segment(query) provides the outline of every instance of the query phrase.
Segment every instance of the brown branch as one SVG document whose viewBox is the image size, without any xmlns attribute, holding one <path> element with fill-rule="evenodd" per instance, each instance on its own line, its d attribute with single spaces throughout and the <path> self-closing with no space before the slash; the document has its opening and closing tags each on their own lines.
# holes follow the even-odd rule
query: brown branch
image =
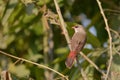
<svg viewBox="0 0 120 80">
<path fill-rule="evenodd" d="M 12 55 L 8 53 L 6 53 L 0 50 L 0 53 L 9 57 L 19 60 L 32 64 L 44 69 L 47 69 L 56 73 L 67 80 L 68 80 L 68 77 L 65 76 L 59 72 L 55 70 L 44 65 L 33 62 L 26 59 L 17 57 Z"/>
<path fill-rule="evenodd" d="M 104 77 L 105 75 L 105 73 L 101 70 L 100 70 L 98 66 L 85 55 L 83 54 L 85 53 L 80 52 L 80 55 L 85 59 L 92 65 L 93 65 L 96 70 L 100 72 Z"/>
<path fill-rule="evenodd" d="M 110 57 L 109 62 L 106 75 L 105 80 L 109 79 L 108 78 L 108 74 L 109 75 L 112 62 L 113 57 L 112 54 L 112 39 L 109 26 L 107 20 L 107 19 L 102 8 L 101 3 L 99 0 L 96 0 L 98 4 L 101 14 L 103 17 L 106 27 L 107 28 L 105 28 L 108 34 L 109 38 L 109 43 Z"/>
<path fill-rule="evenodd" d="M 104 12 L 108 11 L 109 12 L 120 14 L 120 11 L 118 10 L 108 9 L 104 9 Z"/>
<path fill-rule="evenodd" d="M 71 49 L 70 40 L 70 36 L 69 38 L 68 32 L 66 28 L 66 24 L 64 22 L 60 9 L 56 0 L 54 0 L 55 6 L 60 20 L 60 24 L 63 32 L 67 41 L 67 43 L 70 49 Z"/>
<path fill-rule="evenodd" d="M 118 32 L 110 28 L 110 32 L 111 31 L 115 34 L 116 34 L 119 39 L 120 39 L 120 36 Z"/>
</svg>

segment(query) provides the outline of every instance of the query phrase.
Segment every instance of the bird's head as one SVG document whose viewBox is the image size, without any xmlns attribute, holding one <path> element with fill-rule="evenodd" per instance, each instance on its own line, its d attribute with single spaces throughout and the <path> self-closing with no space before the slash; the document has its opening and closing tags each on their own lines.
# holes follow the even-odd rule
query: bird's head
<svg viewBox="0 0 120 80">
<path fill-rule="evenodd" d="M 76 25 L 72 27 L 75 31 L 76 32 L 85 32 L 84 27 L 81 25 Z"/>
</svg>

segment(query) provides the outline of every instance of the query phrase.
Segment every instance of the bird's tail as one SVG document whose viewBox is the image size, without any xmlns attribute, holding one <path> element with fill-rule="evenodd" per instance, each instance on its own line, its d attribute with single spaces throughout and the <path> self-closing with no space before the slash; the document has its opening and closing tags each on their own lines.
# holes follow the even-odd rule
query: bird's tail
<svg viewBox="0 0 120 80">
<path fill-rule="evenodd" d="M 72 66 L 76 57 L 76 52 L 75 51 L 71 51 L 68 56 L 66 62 L 65 63 L 67 68 L 68 66 L 69 70 Z"/>
</svg>

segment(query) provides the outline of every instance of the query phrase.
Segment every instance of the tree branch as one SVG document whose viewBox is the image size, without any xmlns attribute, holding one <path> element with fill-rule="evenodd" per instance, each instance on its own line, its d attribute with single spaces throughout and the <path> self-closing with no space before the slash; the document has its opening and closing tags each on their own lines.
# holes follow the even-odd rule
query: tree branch
<svg viewBox="0 0 120 80">
<path fill-rule="evenodd" d="M 47 69 L 56 73 L 67 80 L 69 79 L 67 78 L 69 77 L 65 76 L 59 72 L 55 70 L 44 65 L 39 64 L 28 60 L 26 59 L 17 57 L 12 55 L 8 53 L 6 53 L 0 50 L 1 55 L 2 54 L 10 57 L 18 60 L 24 61 L 31 64 L 35 65 L 41 68 Z"/>
<path fill-rule="evenodd" d="M 107 80 L 108 76 L 109 75 L 112 62 L 113 57 L 112 54 L 112 39 L 109 26 L 107 20 L 107 19 L 102 8 L 101 3 L 99 0 L 96 0 L 98 4 L 101 14 L 103 17 L 106 27 L 105 28 L 108 34 L 109 38 L 109 46 L 110 54 L 109 52 L 110 56 L 109 62 L 106 75 L 105 80 Z"/>
<path fill-rule="evenodd" d="M 85 53 L 80 52 L 80 54 L 83 58 L 84 56 L 84 60 L 85 58 L 90 64 L 94 66 L 94 68 L 98 71 L 104 76 L 105 76 L 105 73 L 101 70 L 100 70 L 98 66 L 93 62 L 85 55 L 83 54 Z"/>
<path fill-rule="evenodd" d="M 57 0 L 54 0 L 55 6 L 60 20 L 60 24 L 63 32 L 67 41 L 67 43 L 70 49 L 71 49 L 70 40 L 70 36 L 69 38 L 68 31 L 66 29 L 66 24 L 64 22 L 60 9 L 57 2 L 55 1 Z"/>
</svg>

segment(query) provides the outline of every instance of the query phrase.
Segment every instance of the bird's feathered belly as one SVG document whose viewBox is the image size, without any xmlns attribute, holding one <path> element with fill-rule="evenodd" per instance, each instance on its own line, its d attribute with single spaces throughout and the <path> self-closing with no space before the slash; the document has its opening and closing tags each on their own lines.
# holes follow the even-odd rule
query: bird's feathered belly
<svg viewBox="0 0 120 80">
<path fill-rule="evenodd" d="M 71 51 L 76 51 L 78 53 L 83 47 L 86 41 L 86 34 L 85 34 L 78 32 L 74 34 L 71 40 Z"/>
</svg>

